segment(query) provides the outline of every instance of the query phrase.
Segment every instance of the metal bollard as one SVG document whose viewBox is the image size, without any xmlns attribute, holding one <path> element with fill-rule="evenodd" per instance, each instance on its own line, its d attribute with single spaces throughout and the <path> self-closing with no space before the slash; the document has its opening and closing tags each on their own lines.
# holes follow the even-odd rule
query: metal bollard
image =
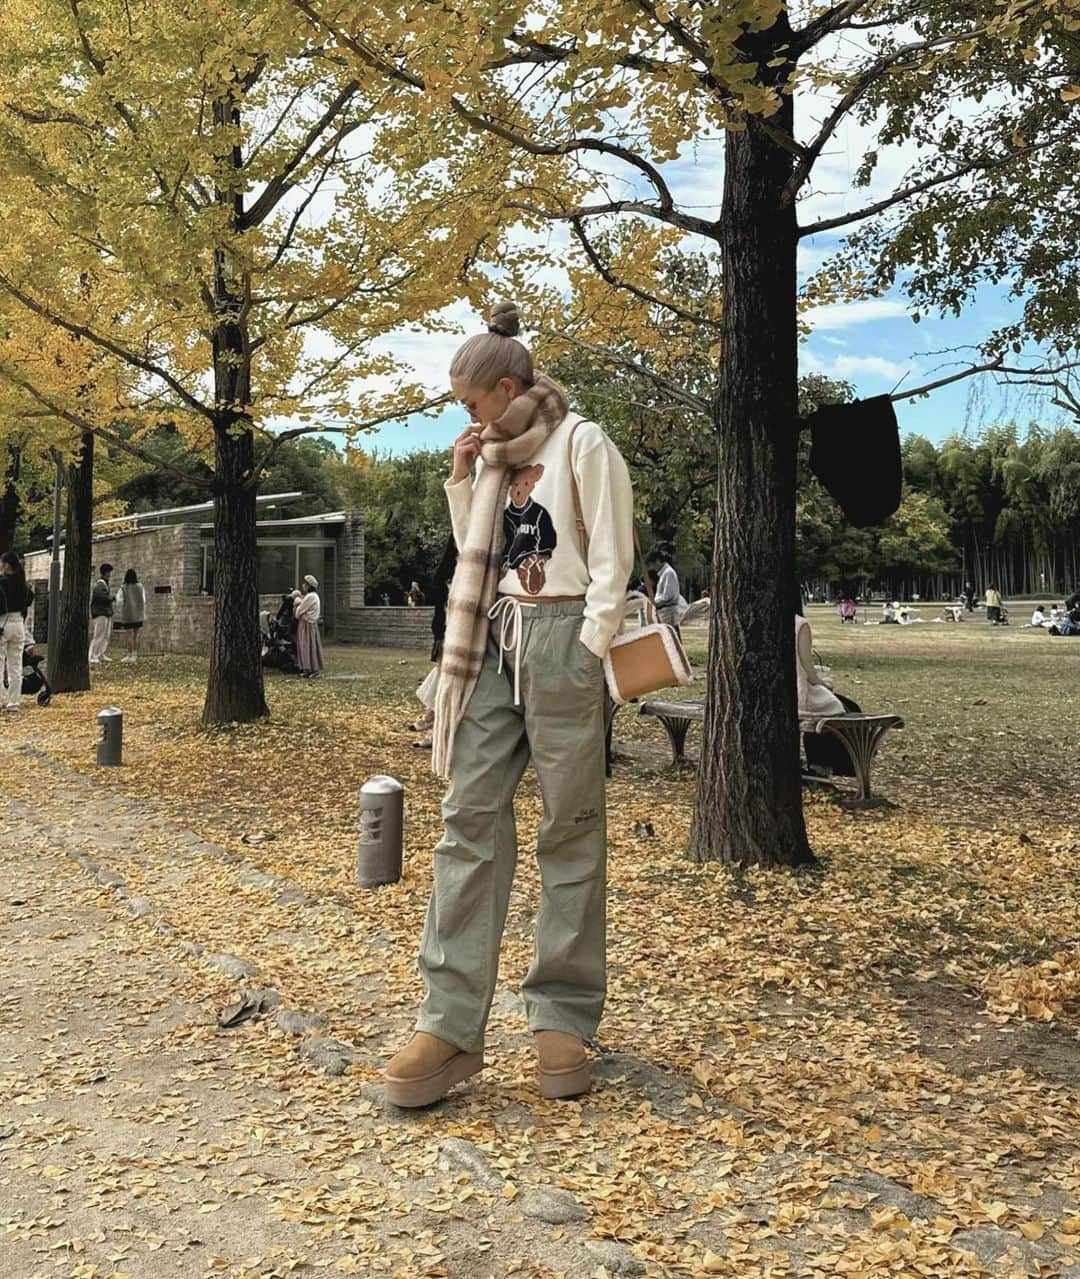
<svg viewBox="0 0 1080 1279">
<path fill-rule="evenodd" d="M 357 858 L 357 882 L 362 888 L 397 882 L 401 879 L 402 865 L 404 790 L 402 784 L 389 775 L 377 775 L 370 778 L 361 786 L 359 794 L 359 834 Z"/>
<path fill-rule="evenodd" d="M 97 746 L 97 764 L 102 765 L 122 765 L 123 714 L 121 709 L 114 707 L 107 707 L 98 713 L 97 721 L 101 729 L 101 737 Z"/>
</svg>

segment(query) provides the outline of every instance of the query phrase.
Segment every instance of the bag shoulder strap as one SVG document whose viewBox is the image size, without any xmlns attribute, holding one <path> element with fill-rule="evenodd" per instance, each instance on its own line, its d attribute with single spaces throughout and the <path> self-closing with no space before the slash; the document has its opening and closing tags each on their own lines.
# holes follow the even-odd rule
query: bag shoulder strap
<svg viewBox="0 0 1080 1279">
<path fill-rule="evenodd" d="M 578 427 L 585 419 L 579 419 L 570 430 L 567 445 L 567 463 L 570 480 L 577 529 L 582 556 L 587 560 L 588 546 L 588 535 L 581 504 L 579 489 L 573 467 L 572 449 L 574 436 Z M 639 538 L 636 523 L 632 522 L 633 539 L 647 599 L 654 605 L 654 592 L 652 580 L 646 565 Z"/>
</svg>

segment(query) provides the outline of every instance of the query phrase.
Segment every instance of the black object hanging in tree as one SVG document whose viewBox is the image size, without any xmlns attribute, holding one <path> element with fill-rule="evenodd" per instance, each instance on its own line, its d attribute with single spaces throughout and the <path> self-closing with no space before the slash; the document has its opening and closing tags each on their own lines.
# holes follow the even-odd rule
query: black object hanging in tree
<svg viewBox="0 0 1080 1279">
<path fill-rule="evenodd" d="M 811 432 L 811 447 L 808 461 L 810 469 L 838 504 L 849 522 L 857 528 L 884 523 L 900 505 L 902 485 L 902 466 L 898 423 L 890 396 L 883 395 L 863 400 L 821 406 L 802 423 Z"/>
</svg>

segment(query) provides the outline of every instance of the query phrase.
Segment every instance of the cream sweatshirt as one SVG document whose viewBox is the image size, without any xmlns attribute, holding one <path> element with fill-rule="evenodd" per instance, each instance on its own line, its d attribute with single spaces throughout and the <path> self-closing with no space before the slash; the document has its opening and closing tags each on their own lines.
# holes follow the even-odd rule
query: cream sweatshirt
<svg viewBox="0 0 1080 1279">
<path fill-rule="evenodd" d="M 299 594 L 294 597 L 294 609 L 293 614 L 295 622 L 306 621 L 312 623 L 318 623 L 321 616 L 321 603 L 319 595 L 314 591 Z"/>
<path fill-rule="evenodd" d="M 603 657 L 622 623 L 627 586 L 634 562 L 632 487 L 628 470 L 620 453 L 601 427 L 571 412 L 550 435 L 527 466 L 514 468 L 504 520 L 504 559 L 498 594 L 530 598 L 585 596 L 581 641 L 598 657 Z M 464 546 L 472 501 L 472 479 L 446 482 L 454 538 L 460 550 Z M 568 465 L 567 442 L 576 423 L 571 452 L 588 539 L 587 559 L 581 552 Z"/>
</svg>

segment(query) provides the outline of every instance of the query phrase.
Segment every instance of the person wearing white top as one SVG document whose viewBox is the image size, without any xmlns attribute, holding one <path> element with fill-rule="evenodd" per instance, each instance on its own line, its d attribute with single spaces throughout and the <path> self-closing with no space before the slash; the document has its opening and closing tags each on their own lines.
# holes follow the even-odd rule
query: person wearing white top
<svg viewBox="0 0 1080 1279">
<path fill-rule="evenodd" d="M 432 892 L 418 959 L 425 990 L 412 1039 L 391 1058 L 384 1070 L 384 1096 L 396 1106 L 424 1107 L 482 1068 L 484 1037 L 518 852 L 513 809 L 515 791 L 530 759 L 542 791 L 544 812 L 534 843 L 541 884 L 533 958 L 521 990 L 536 1053 L 539 1090 L 547 1099 L 581 1095 L 591 1084 L 584 1042 L 594 1037 L 606 996 L 606 834 L 605 777 L 606 693 L 602 661 L 623 619 L 633 556 L 633 494 L 627 465 L 601 426 L 570 411 L 561 388 L 533 367 L 531 353 L 516 338 L 517 308 L 506 302 L 495 309 L 487 333 L 467 340 L 450 365 L 451 386 L 472 420 L 457 438 L 446 490 L 459 557 L 447 609 L 447 630 L 436 698 L 433 760 L 448 758 L 449 789 L 443 802 L 444 832 L 434 854 Z M 574 498 L 575 485 L 582 506 L 579 526 Z"/>
<path fill-rule="evenodd" d="M 305 575 L 300 590 L 294 593 L 294 603 L 293 618 L 296 630 L 297 664 L 301 678 L 315 678 L 323 668 L 323 654 L 319 623 L 321 616 L 321 601 L 317 592 L 318 580 L 312 575 Z"/>
</svg>

